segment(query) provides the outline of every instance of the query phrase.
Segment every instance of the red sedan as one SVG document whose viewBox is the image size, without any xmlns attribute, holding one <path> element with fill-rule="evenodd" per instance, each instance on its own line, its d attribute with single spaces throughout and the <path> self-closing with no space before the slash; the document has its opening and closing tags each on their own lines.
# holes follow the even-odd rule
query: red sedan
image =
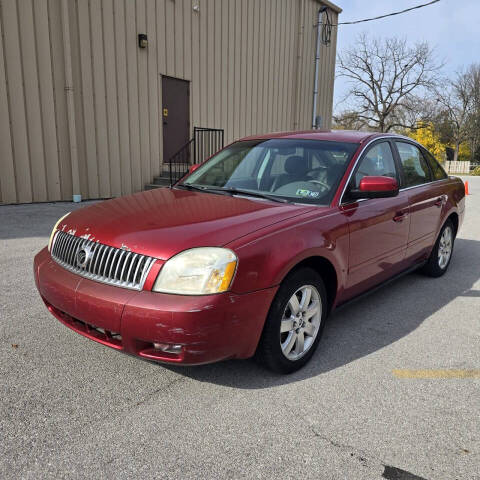
<svg viewBox="0 0 480 480">
<path fill-rule="evenodd" d="M 64 324 L 84 336 L 121 351 L 155 361 L 182 364 L 201 364 L 229 358 L 247 358 L 254 355 L 270 368 L 287 374 L 305 365 L 317 348 L 327 316 L 332 310 L 396 276 L 419 268 L 432 278 L 444 274 L 450 263 L 455 238 L 464 216 L 464 185 L 460 179 L 448 176 L 427 149 L 408 138 L 392 135 L 339 131 L 274 134 L 247 138 L 233 143 L 196 168 L 173 187 L 154 190 L 103 202 L 68 214 L 55 225 L 48 246 L 36 255 L 34 269 L 37 287 L 50 312 Z"/>
</svg>

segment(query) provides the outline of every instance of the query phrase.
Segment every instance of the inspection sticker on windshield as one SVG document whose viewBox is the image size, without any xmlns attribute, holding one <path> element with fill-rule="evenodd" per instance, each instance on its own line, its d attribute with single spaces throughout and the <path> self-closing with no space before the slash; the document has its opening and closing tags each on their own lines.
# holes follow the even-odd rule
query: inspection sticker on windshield
<svg viewBox="0 0 480 480">
<path fill-rule="evenodd" d="M 311 191 L 306 189 L 299 189 L 296 191 L 296 195 L 298 196 L 314 198 L 318 197 L 320 193 L 318 192 Z"/>
</svg>

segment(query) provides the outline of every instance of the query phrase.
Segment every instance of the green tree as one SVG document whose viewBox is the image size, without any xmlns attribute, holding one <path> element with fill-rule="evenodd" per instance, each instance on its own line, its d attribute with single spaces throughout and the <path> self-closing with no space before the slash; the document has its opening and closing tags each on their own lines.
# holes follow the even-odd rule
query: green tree
<svg viewBox="0 0 480 480">
<path fill-rule="evenodd" d="M 410 130 L 408 133 L 409 136 L 427 148 L 437 159 L 442 160 L 444 159 L 446 149 L 449 145 L 442 142 L 439 133 L 435 129 L 433 122 L 419 122 L 414 130 Z"/>
</svg>

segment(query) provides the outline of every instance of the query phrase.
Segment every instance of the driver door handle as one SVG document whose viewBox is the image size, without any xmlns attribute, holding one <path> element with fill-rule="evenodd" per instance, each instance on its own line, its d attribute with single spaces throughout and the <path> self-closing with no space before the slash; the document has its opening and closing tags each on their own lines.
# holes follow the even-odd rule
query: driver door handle
<svg viewBox="0 0 480 480">
<path fill-rule="evenodd" d="M 408 214 L 408 212 L 403 210 L 404 211 L 398 211 L 393 218 L 393 221 L 398 222 L 403 222 L 403 220 L 407 218 Z"/>
</svg>

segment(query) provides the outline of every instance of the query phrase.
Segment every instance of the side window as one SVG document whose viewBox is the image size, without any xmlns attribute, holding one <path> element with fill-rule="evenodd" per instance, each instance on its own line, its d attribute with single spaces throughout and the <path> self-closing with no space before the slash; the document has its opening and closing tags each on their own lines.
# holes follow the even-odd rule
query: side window
<svg viewBox="0 0 480 480">
<path fill-rule="evenodd" d="M 351 187 L 357 189 L 359 186 L 361 179 L 366 176 L 385 176 L 395 178 L 397 178 L 396 170 L 391 147 L 389 142 L 381 142 L 374 145 L 369 149 L 361 160 L 353 178 L 352 181 Z"/>
<path fill-rule="evenodd" d="M 433 174 L 433 179 L 436 180 L 440 180 L 448 178 L 448 176 L 440 165 L 439 163 L 430 152 L 426 151 L 424 151 L 424 156 L 426 159 L 428 163 Z"/>
<path fill-rule="evenodd" d="M 404 175 L 405 187 L 409 187 L 423 184 L 431 181 L 431 176 L 429 168 L 419 148 L 409 143 L 398 141 L 395 142 L 398 150 Z"/>
</svg>

